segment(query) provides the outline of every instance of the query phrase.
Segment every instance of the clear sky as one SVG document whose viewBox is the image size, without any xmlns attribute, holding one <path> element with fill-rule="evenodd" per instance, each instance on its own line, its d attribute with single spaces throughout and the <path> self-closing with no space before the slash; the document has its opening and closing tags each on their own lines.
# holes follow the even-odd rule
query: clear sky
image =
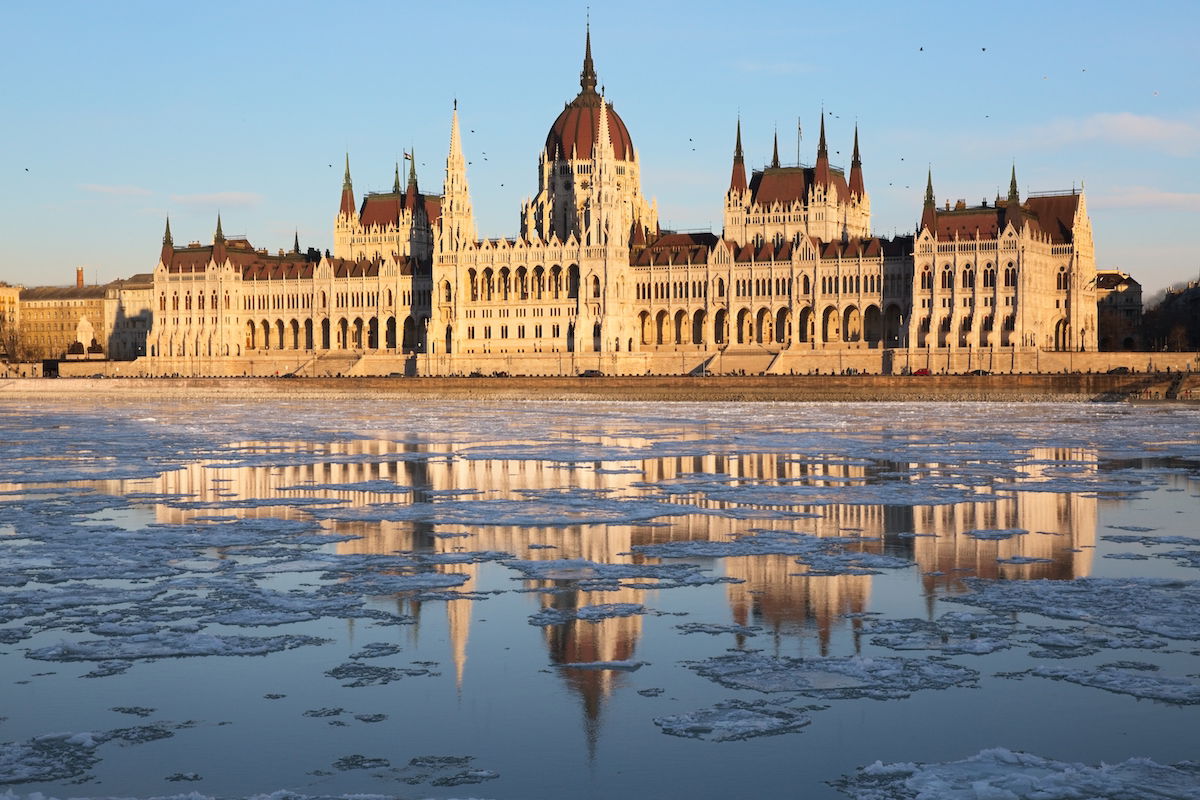
<svg viewBox="0 0 1200 800">
<path fill-rule="evenodd" d="M 290 247 L 296 229 L 303 246 L 330 247 L 347 149 L 356 192 L 390 189 L 394 163 L 414 147 L 422 189 L 441 191 L 452 99 L 458 99 L 474 207 L 481 236 L 514 235 L 522 199 L 536 191 L 537 154 L 558 111 L 577 93 L 587 4 L 574 0 L 552 3 L 67 2 L 3 4 L 0 13 L 7 34 L 0 58 L 5 113 L 0 124 L 0 280 L 27 285 L 68 284 L 82 265 L 90 283 L 152 270 L 168 212 L 176 242 L 210 241 L 219 209 L 226 234 L 244 234 L 257 246 Z M 1006 188 L 1014 160 L 1022 193 L 1086 186 L 1100 267 L 1126 269 L 1150 291 L 1200 275 L 1194 236 L 1200 216 L 1200 2 L 907 3 L 633 2 L 594 3 L 591 12 L 595 68 L 640 153 L 644 193 L 658 201 L 663 227 L 718 229 L 739 112 L 748 162 L 758 167 L 768 160 L 776 127 L 783 161 L 795 161 L 797 122 L 801 125 L 800 160 L 814 160 L 820 110 L 825 107 L 832 162 L 847 166 L 856 120 L 876 234 L 910 233 L 920 215 L 927 166 L 932 165 L 937 201 L 964 199 L 973 204 Z"/>
</svg>

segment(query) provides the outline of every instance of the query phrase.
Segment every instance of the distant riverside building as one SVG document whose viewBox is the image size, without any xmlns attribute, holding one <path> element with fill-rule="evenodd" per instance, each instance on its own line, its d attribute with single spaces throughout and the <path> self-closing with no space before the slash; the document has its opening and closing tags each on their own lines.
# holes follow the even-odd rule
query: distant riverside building
<svg viewBox="0 0 1200 800">
<path fill-rule="evenodd" d="M 1098 270 L 1096 281 L 1098 320 L 1098 341 L 1100 350 L 1141 350 L 1144 346 L 1142 339 L 1143 301 L 1141 284 L 1127 273 L 1117 270 Z"/>
<path fill-rule="evenodd" d="M 131 360 L 145 354 L 145 339 L 152 325 L 149 304 L 153 283 L 148 273 L 102 285 L 85 285 L 82 268 L 77 271 L 76 285 L 68 287 L 34 287 L 21 289 L 19 301 L 19 346 L 27 359 L 83 358 Z"/>
<path fill-rule="evenodd" d="M 874 236 L 857 128 L 848 170 L 831 163 L 823 113 L 814 164 L 782 164 L 777 151 L 762 169 L 746 169 L 740 121 L 733 128 L 733 159 L 720 233 L 671 232 L 660 227 L 656 204 L 642 192 L 640 155 L 628 128 L 599 87 L 588 34 L 578 92 L 551 124 L 536 165 L 536 192 L 520 208 L 519 233 L 511 238 L 479 239 L 476 230 L 457 106 L 453 111 L 441 194 L 421 192 L 411 153 L 405 181 L 396 164 L 391 192 L 355 197 L 348 156 L 334 223 L 333 253 L 293 247 L 271 253 L 240 237 L 225 238 L 219 221 L 211 245 L 175 246 L 168 224 L 152 288 L 153 326 L 146 343 L 150 371 L 213 374 L 296 372 L 300 374 L 447 374 L 509 370 L 525 374 L 573 374 L 587 369 L 628 374 L 699 371 L 754 372 L 908 371 L 918 366 L 959 372 L 978 366 L 1010 372 L 1035 369 L 1040 351 L 1094 353 L 1097 349 L 1096 275 L 1091 227 L 1083 191 L 1036 193 L 1021 198 L 1013 168 L 1007 197 L 969 208 L 964 201 L 938 208 L 930 175 L 918 232 L 886 239 Z"/>
<path fill-rule="evenodd" d="M 15 352 L 19 339 L 19 312 L 20 308 L 19 299 L 22 287 L 14 286 L 0 281 L 0 359 L 9 360 L 18 360 L 20 354 Z"/>
</svg>

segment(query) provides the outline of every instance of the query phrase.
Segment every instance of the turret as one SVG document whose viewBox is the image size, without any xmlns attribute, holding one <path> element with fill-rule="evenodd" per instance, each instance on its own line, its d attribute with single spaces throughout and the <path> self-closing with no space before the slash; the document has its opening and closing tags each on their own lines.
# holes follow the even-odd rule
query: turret
<svg viewBox="0 0 1200 800">
<path fill-rule="evenodd" d="M 776 129 L 774 136 L 773 153 L 771 164 L 771 168 L 780 168 L 780 164 L 778 144 L 778 134 Z"/>
<path fill-rule="evenodd" d="M 164 265 L 169 264 L 173 257 L 173 241 L 169 223 L 169 216 L 166 221 L 165 231 L 162 242 L 162 247 L 160 259 Z"/>
<path fill-rule="evenodd" d="M 394 170 L 394 174 L 393 193 L 400 194 L 401 190 L 400 183 L 399 164 L 396 161 Z"/>
<path fill-rule="evenodd" d="M 355 204 L 351 179 L 348 153 L 346 154 L 345 171 L 339 213 L 344 215 L 348 218 L 354 217 L 356 205 Z"/>
<path fill-rule="evenodd" d="M 816 184 L 827 189 L 830 185 L 831 181 L 829 159 L 825 133 L 824 114 L 822 110 L 820 121 L 820 131 L 814 179 Z"/>
<path fill-rule="evenodd" d="M 936 227 L 936 217 L 937 213 L 936 209 L 935 198 L 932 185 L 931 169 L 930 167 L 927 177 L 927 184 L 921 221 L 920 226 L 921 230 L 928 229 L 933 232 Z"/>
<path fill-rule="evenodd" d="M 747 185 L 740 126 L 740 117 L 737 123 L 736 139 L 729 191 L 730 193 L 737 192 L 743 192 L 747 189 Z"/>
<path fill-rule="evenodd" d="M 218 212 L 217 219 L 216 229 L 214 234 L 212 260 L 218 265 L 224 264 L 226 258 L 226 240 L 222 230 L 222 224 L 220 215 Z"/>
<path fill-rule="evenodd" d="M 443 249 L 456 248 L 462 244 L 475 239 L 474 223 L 465 168 L 465 160 L 462 153 L 460 128 L 457 112 L 457 100 L 453 108 L 449 152 L 447 157 L 441 220 L 443 243 Z"/>
<path fill-rule="evenodd" d="M 1024 218 L 1020 205 L 1019 195 L 1015 173 L 1015 163 L 1012 168 L 1009 191 L 1007 201 L 1005 208 L 1004 221 L 1005 226 L 1012 224 L 1015 230 L 1020 231 L 1023 225 Z"/>
<path fill-rule="evenodd" d="M 860 157 L 857 124 L 855 127 L 853 151 L 849 181 L 849 190 L 851 197 L 856 197 L 860 199 L 865 195 L 865 191 Z"/>
</svg>

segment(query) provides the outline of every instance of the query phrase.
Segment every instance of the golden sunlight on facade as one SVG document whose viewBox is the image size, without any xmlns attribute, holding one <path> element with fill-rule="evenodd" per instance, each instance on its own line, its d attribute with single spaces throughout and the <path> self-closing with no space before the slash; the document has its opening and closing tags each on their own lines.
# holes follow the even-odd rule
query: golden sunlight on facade
<svg viewBox="0 0 1200 800">
<path fill-rule="evenodd" d="M 733 127 L 733 160 L 720 234 L 671 232 L 660 227 L 656 204 L 642 191 L 640 155 L 625 122 L 599 86 L 588 33 L 578 92 L 552 123 L 537 161 L 535 193 L 520 209 L 519 232 L 514 238 L 480 239 L 477 235 L 457 107 L 452 112 L 442 193 L 421 192 L 412 154 L 405 181 L 397 164 L 392 191 L 356 198 L 347 157 L 331 252 L 299 247 L 272 253 L 216 230 L 211 244 L 175 247 L 168 224 L 154 278 L 154 318 L 144 369 L 151 374 L 444 375 L 497 372 L 526 375 L 575 374 L 592 369 L 606 374 L 906 372 L 922 368 L 951 372 L 1101 369 L 1107 362 L 1097 354 L 1095 264 L 1085 194 L 1076 190 L 1019 196 L 1014 169 L 1008 197 L 968 208 L 964 200 L 938 209 L 930 180 L 917 234 L 886 239 L 874 235 L 857 129 L 849 170 L 831 163 L 823 116 L 813 165 L 780 163 L 777 144 L 770 164 L 746 171 L 740 121 Z"/>
</svg>

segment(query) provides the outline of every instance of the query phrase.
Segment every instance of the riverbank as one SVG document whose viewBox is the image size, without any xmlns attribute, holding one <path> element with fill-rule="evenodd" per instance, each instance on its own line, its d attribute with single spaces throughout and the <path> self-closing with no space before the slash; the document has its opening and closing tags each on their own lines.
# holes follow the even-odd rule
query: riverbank
<svg viewBox="0 0 1200 800">
<path fill-rule="evenodd" d="M 660 376 L 633 377 L 453 378 L 114 378 L 0 379 L 0 399 L 22 399 L 134 397 L 229 399 L 233 398 L 284 397 L 291 399 L 316 399 L 340 396 L 462 400 L 518 401 L 539 400 L 570 401 L 590 400 L 644 402 L 858 402 L 899 401 L 958 402 L 1119 401 L 1128 400 L 1200 402 L 1200 375 L 1155 372 L 1151 374 L 881 376 L 877 375 L 835 376 L 722 376 L 700 377 Z"/>
</svg>

